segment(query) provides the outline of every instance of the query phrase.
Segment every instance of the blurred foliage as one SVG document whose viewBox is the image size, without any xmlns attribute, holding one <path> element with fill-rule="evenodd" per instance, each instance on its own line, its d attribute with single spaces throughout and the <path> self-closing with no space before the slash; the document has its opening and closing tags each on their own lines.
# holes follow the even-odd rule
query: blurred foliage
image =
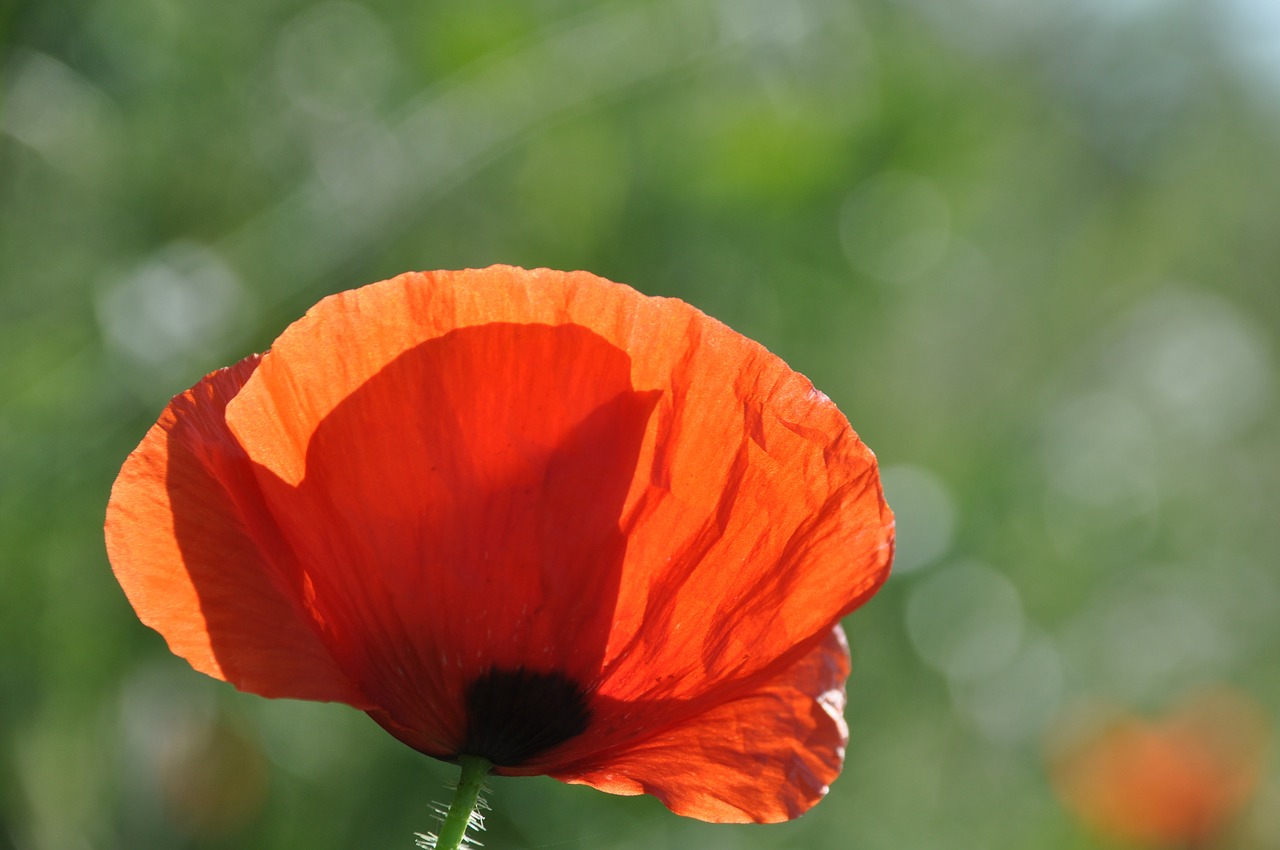
<svg viewBox="0 0 1280 850">
<path fill-rule="evenodd" d="M 1150 712 L 1203 683 L 1226 682 L 1255 696 L 1274 725 L 1280 700 L 1279 437 L 1276 395 L 1280 251 L 1280 14 L 1268 0 L 667 0 L 514 2 L 69 0 L 0 5 L 0 848 L 410 847 L 454 771 L 405 749 L 358 713 L 340 706 L 264 701 L 194 674 L 133 616 L 107 567 L 99 530 L 108 491 L 118 467 L 172 394 L 269 341 L 322 295 L 410 270 L 510 264 L 588 269 L 654 294 L 678 295 L 769 346 L 835 399 L 881 459 L 902 542 L 896 577 L 848 623 L 854 647 L 848 767 L 827 801 L 799 821 L 775 828 L 715 827 L 677 819 L 650 798 L 621 799 L 544 780 L 494 780 L 488 847 L 1080 848 L 1103 845 L 1056 801 L 1045 771 L 1045 742 L 1078 702 L 1104 700 Z M 1222 847 L 1280 848 L 1280 776 L 1274 764 Z"/>
</svg>

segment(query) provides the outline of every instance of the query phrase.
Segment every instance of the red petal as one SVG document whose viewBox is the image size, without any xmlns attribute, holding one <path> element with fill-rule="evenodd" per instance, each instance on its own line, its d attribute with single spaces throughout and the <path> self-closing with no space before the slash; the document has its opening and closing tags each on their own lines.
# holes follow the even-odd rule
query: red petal
<svg viewBox="0 0 1280 850">
<path fill-rule="evenodd" d="M 611 793 L 629 795 L 645 793 L 656 796 L 675 813 L 713 822 L 778 822 L 798 817 L 821 799 L 841 769 L 848 733 L 842 714 L 845 702 L 844 684 L 849 672 L 849 655 L 842 630 L 837 625 L 818 646 L 789 669 L 752 692 L 716 706 L 690 720 L 620 752 L 603 755 L 552 774 L 563 781 L 586 784 Z"/>
<path fill-rule="evenodd" d="M 840 412 L 804 378 L 754 343 L 687 308 L 687 326 L 679 340 L 654 338 L 641 350 L 632 349 L 633 361 L 653 373 L 669 348 L 684 345 L 680 364 L 671 366 L 637 478 L 649 485 L 622 519 L 630 543 L 601 693 L 619 699 L 694 698 L 767 672 L 870 597 L 886 579 L 892 556 L 893 520 L 883 497 L 873 454 L 858 439 Z M 638 387 L 658 379 L 637 377 Z"/>
<path fill-rule="evenodd" d="M 649 298 L 588 274 L 496 268 L 480 271 L 408 275 L 326 299 L 283 334 L 226 408 L 225 426 L 252 463 L 257 486 L 212 475 L 237 500 L 253 498 L 251 536 L 277 568 L 273 591 L 294 601 L 279 617 L 242 616 L 237 601 L 218 602 L 221 578 L 211 570 L 191 575 L 201 585 L 186 590 L 244 632 L 220 649 L 215 629 L 206 637 L 219 661 L 246 646 L 281 642 L 280 631 L 319 632 L 337 667 L 392 732 L 423 751 L 451 756 L 466 724 L 462 694 L 477 675 L 495 666 L 550 670 L 570 676 L 593 695 L 591 729 L 539 762 L 547 769 L 639 744 L 656 728 L 674 728 L 758 689 L 790 667 L 885 580 L 892 551 L 892 517 L 882 499 L 874 459 L 833 404 L 764 349 L 678 300 Z M 219 557 L 238 558 L 251 547 L 232 538 Z M 628 720 L 634 705 L 653 709 L 642 720 Z"/>
<path fill-rule="evenodd" d="M 374 716 L 398 737 L 426 752 L 452 755 L 466 729 L 462 697 L 469 683 L 491 668 L 553 670 L 584 683 L 599 673 L 626 543 L 618 524 L 655 395 L 631 390 L 629 357 L 597 334 L 577 325 L 489 322 L 442 331 L 440 317 L 456 317 L 460 308 L 439 303 L 448 296 L 471 296 L 471 289 L 414 279 L 373 287 L 328 300 L 279 340 L 227 415 L 250 454 L 278 472 L 261 476 L 270 509 L 315 589 L 314 610 L 340 663 L 381 708 Z M 509 288 L 479 290 L 501 303 L 513 295 Z M 306 449 L 301 461 L 287 449 Z"/>
<path fill-rule="evenodd" d="M 257 519 L 263 512 L 250 464 L 223 421 L 224 407 L 256 369 L 257 356 L 209 375 L 193 388 L 174 399 L 125 464 L 112 490 L 105 526 L 107 549 L 116 577 L 142 621 L 162 634 L 174 653 L 188 660 L 195 669 L 264 696 L 367 703 L 336 667 L 301 610 L 284 576 L 288 559 Z"/>
</svg>

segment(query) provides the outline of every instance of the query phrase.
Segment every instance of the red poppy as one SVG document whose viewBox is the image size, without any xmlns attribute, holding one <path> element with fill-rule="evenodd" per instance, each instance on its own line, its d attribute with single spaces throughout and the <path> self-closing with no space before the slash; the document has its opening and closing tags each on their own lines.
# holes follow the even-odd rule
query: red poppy
<svg viewBox="0 0 1280 850">
<path fill-rule="evenodd" d="M 847 733 L 842 714 L 849 656 L 837 621 L 871 596 L 886 578 L 892 553 L 892 516 L 882 497 L 875 460 L 831 401 L 765 349 L 678 300 L 648 297 L 588 274 L 497 268 L 406 275 L 327 298 L 282 334 L 268 353 L 211 374 L 171 403 L 120 472 L 106 513 L 107 548 L 116 576 L 139 616 L 198 670 L 259 695 L 343 702 L 365 711 L 400 741 L 438 759 L 483 755 L 504 775 L 543 774 L 621 794 L 653 793 L 675 812 L 710 821 L 779 821 L 797 816 L 819 800 L 840 769 Z"/>
<path fill-rule="evenodd" d="M 1152 720 L 1121 712 L 1104 722 L 1088 722 L 1058 746 L 1052 757 L 1054 784 L 1065 803 L 1096 831 L 1124 842 L 1151 847 L 1190 848 L 1211 846 L 1253 794 L 1260 776 L 1267 737 L 1263 714 L 1251 699 L 1233 691 L 1217 689 L 1196 694 L 1179 704 L 1166 719 Z"/>
</svg>

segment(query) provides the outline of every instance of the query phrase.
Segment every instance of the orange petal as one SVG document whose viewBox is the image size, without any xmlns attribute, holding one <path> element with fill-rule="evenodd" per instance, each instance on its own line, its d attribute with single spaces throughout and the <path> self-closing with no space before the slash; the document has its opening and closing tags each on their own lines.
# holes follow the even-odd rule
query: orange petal
<svg viewBox="0 0 1280 850">
<path fill-rule="evenodd" d="M 836 406 L 807 380 L 761 346 L 681 302 L 648 298 L 630 308 L 637 317 L 622 336 L 633 362 L 633 385 L 662 391 L 643 446 L 632 492 L 621 522 L 628 539 L 627 556 L 599 694 L 620 701 L 713 699 L 796 661 L 796 647 L 806 646 L 872 595 L 887 577 L 893 550 L 893 517 L 883 498 L 874 455 L 858 438 Z"/>
<path fill-rule="evenodd" d="M 247 458 L 226 428 L 222 411 L 257 367 L 255 355 L 230 368 L 215 372 L 172 401 L 124 466 L 112 489 L 105 526 L 108 555 L 118 580 L 142 621 L 163 634 L 171 650 L 202 672 L 263 696 L 340 701 L 361 706 L 367 702 L 335 666 L 283 579 L 289 559 L 260 522 L 260 498 Z"/>
<path fill-rule="evenodd" d="M 678 814 L 713 822 L 780 822 L 800 816 L 822 798 L 841 769 L 848 732 L 843 716 L 845 700 L 844 684 L 849 672 L 849 655 L 843 632 L 838 625 L 799 662 L 757 689 L 716 706 L 698 716 L 621 751 L 597 756 L 577 767 L 571 765 L 551 775 L 564 781 L 590 785 L 606 792 L 625 795 L 652 794 Z"/>
<path fill-rule="evenodd" d="M 547 770 L 650 742 L 650 729 L 678 729 L 723 710 L 749 725 L 748 711 L 779 700 L 748 698 L 788 671 L 885 580 L 892 556 L 893 522 L 881 492 L 874 458 L 832 403 L 768 351 L 680 301 L 646 297 L 590 274 L 497 268 L 407 275 L 325 299 L 283 334 L 259 363 L 211 403 L 209 442 L 229 460 L 198 468 L 192 482 L 147 468 L 151 489 L 122 484 L 121 505 L 150 500 L 153 515 L 192 516 L 147 554 L 153 564 L 178 555 L 189 574 L 170 597 L 127 590 L 141 614 L 207 669 L 249 688 L 297 695 L 303 675 L 320 677 L 314 691 L 361 706 L 401 739 L 427 753 L 454 756 L 467 723 L 464 695 L 479 674 L 495 667 L 564 674 L 592 698 L 590 727 L 539 761 Z M 279 671 L 274 685 L 250 661 L 274 645 L 276 664 L 302 653 L 301 672 Z M 206 626 L 162 608 L 202 603 Z M 164 457 L 165 420 L 139 452 Z M 251 574 L 241 585 L 258 603 L 227 598 L 238 570 Z M 121 573 L 170 573 L 145 565 L 131 565 L 123 548 Z M 250 565 L 219 574 L 220 559 Z"/>
<path fill-rule="evenodd" d="M 612 607 L 626 543 L 617 523 L 652 406 L 652 393 L 636 393 L 630 388 L 628 356 L 589 330 L 573 325 L 491 323 L 456 329 L 404 351 L 349 393 L 306 437 L 305 477 L 296 487 L 263 472 L 267 504 L 314 589 L 313 608 L 340 663 L 382 710 L 379 721 L 412 746 L 436 754 L 455 752 L 465 729 L 461 710 L 466 687 L 492 668 L 556 671 L 582 684 L 597 673 L 612 621 Z M 232 408 L 232 425 L 260 424 L 264 406 Z M 263 381 L 260 390 L 288 394 L 304 384 Z M 285 363 L 292 352 L 282 344 L 263 361 Z M 272 395 L 265 404 L 288 405 Z"/>
</svg>

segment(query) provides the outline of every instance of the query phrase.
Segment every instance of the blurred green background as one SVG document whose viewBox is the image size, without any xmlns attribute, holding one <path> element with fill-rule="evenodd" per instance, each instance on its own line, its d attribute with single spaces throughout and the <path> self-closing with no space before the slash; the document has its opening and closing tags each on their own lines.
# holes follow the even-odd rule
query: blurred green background
<svg viewBox="0 0 1280 850">
<path fill-rule="evenodd" d="M 766 344 L 835 399 L 880 458 L 901 541 L 894 578 L 848 625 L 853 646 L 848 766 L 827 800 L 799 821 L 778 827 L 716 827 L 676 818 L 650 798 L 616 798 L 544 779 L 494 780 L 488 848 L 1080 848 L 1106 846 L 1059 805 L 1046 774 L 1044 750 L 1059 717 L 1082 700 L 1105 699 L 1157 713 L 1190 687 L 1224 681 L 1253 694 L 1274 719 L 1280 703 L 1280 443 L 1275 374 L 1280 315 L 1280 5 L 1267 0 L 673 0 L 516 2 L 64 0 L 0 5 L 0 846 L 34 850 L 141 848 L 410 848 L 455 771 L 409 751 L 346 706 L 264 701 L 194 673 L 137 621 L 110 574 L 100 533 L 107 493 L 119 466 L 174 392 L 269 342 L 322 295 L 410 270 L 509 264 L 590 270 L 653 294 L 677 295 Z M 1224 847 L 1280 848 L 1280 775 L 1275 763 Z"/>
</svg>

